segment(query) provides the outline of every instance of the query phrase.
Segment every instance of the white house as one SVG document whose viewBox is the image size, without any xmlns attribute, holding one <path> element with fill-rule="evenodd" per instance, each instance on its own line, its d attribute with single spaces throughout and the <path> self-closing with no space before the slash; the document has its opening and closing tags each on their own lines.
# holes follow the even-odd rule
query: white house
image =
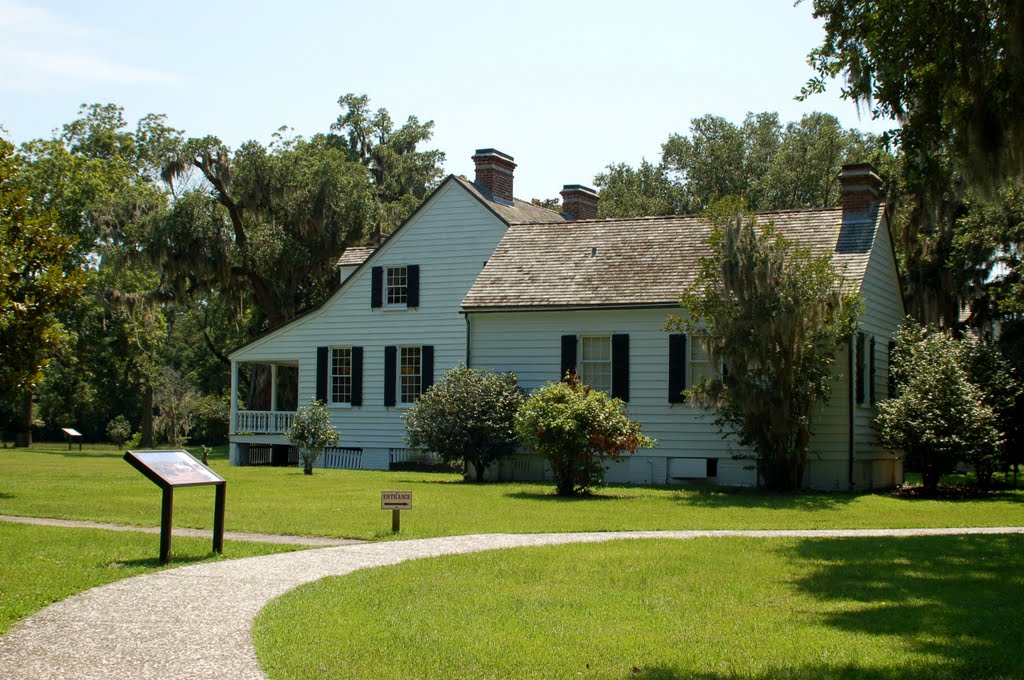
<svg viewBox="0 0 1024 680">
<path fill-rule="evenodd" d="M 679 393 L 697 377 L 715 370 L 694 339 L 662 330 L 669 313 L 681 313 L 677 295 L 694 277 L 711 225 L 693 216 L 597 220 L 597 193 L 575 184 L 563 188 L 564 212 L 559 214 L 512 198 L 514 159 L 493 149 L 478 150 L 475 183 L 449 176 L 415 214 L 374 251 L 347 251 L 340 262 L 342 282 L 336 292 L 315 310 L 231 353 L 233 386 L 237 386 L 240 362 L 298 367 L 298 403 L 317 395 L 328 403 L 344 447 L 327 452 L 323 465 L 383 469 L 407 456 L 401 412 L 444 371 L 462 360 L 472 367 L 515 372 L 527 391 L 576 369 L 583 379 L 627 401 L 630 413 L 659 444 L 609 468 L 607 481 L 662 484 L 695 477 L 727 484 L 754 484 L 758 480 L 746 461 L 736 460 L 737 445 L 720 436 L 711 416 L 685 402 Z M 904 314 L 891 238 L 879 194 L 881 180 L 869 164 L 846 166 L 840 176 L 844 189 L 842 207 L 760 214 L 792 238 L 820 252 L 830 251 L 848 286 L 862 292 L 866 302 L 859 329 L 838 363 L 832 397 L 816 418 L 805 483 L 820 489 L 874 488 L 902 481 L 900 459 L 878 445 L 870 425 L 877 400 L 887 395 L 890 341 Z M 232 399 L 231 462 L 237 465 L 288 461 L 286 432 L 292 412 L 240 410 Z M 524 453 L 501 464 L 492 474 L 503 478 L 542 479 L 547 474 L 542 460 Z"/>
</svg>

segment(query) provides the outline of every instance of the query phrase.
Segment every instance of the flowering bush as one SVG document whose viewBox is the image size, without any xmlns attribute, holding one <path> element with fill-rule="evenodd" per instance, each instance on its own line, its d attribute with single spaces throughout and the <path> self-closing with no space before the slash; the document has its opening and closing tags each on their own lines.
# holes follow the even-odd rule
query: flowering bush
<svg viewBox="0 0 1024 680">
<path fill-rule="evenodd" d="M 328 410 L 323 402 L 315 399 L 311 399 L 309 405 L 299 408 L 292 425 L 288 432 L 289 439 L 299 450 L 300 457 L 305 475 L 312 475 L 315 462 L 325 448 L 337 444 L 339 440 L 339 433 L 331 424 Z"/>
<path fill-rule="evenodd" d="M 536 390 L 520 408 L 516 418 L 516 429 L 522 444 L 545 457 L 551 466 L 559 496 L 569 496 L 587 492 L 590 488 L 603 482 L 606 459 L 617 461 L 641 447 L 653 447 L 656 442 L 642 434 L 640 426 L 628 418 L 623 402 L 580 382 L 576 375 L 570 375 L 565 381 L 548 384 Z"/>
</svg>

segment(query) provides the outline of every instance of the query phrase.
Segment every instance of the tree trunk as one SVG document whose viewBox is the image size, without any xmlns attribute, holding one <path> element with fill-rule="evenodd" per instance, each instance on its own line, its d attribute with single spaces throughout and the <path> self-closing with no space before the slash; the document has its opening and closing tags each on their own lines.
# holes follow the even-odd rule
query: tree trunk
<svg viewBox="0 0 1024 680">
<path fill-rule="evenodd" d="M 33 395 L 30 389 L 24 394 L 22 404 L 22 417 L 20 420 L 20 431 L 16 432 L 14 446 L 28 448 L 32 446 L 32 437 L 33 403 Z"/>
<path fill-rule="evenodd" d="M 476 474 L 476 483 L 483 483 L 486 481 L 484 476 L 485 472 L 485 467 L 479 459 L 473 462 Z"/>
<path fill-rule="evenodd" d="M 144 387 L 143 394 L 143 402 L 141 411 L 140 436 L 140 446 L 150 449 L 153 445 L 153 407 L 154 393 L 152 385 L 147 383 Z"/>
</svg>

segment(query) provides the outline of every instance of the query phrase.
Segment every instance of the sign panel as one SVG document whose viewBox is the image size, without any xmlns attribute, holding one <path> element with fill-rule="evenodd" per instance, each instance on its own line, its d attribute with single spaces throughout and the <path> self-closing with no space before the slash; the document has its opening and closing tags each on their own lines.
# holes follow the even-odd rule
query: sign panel
<svg viewBox="0 0 1024 680">
<path fill-rule="evenodd" d="M 402 510 L 412 509 L 412 491 L 381 491 L 381 509 Z"/>
<path fill-rule="evenodd" d="M 64 428 L 61 428 L 62 432 L 66 435 L 70 437 L 82 437 L 81 433 L 73 428 L 68 427 Z"/>
<path fill-rule="evenodd" d="M 124 458 L 154 482 L 163 487 L 192 486 L 210 484 L 222 484 L 226 481 L 185 451 L 176 450 L 148 450 L 146 451 L 127 451 Z"/>
</svg>

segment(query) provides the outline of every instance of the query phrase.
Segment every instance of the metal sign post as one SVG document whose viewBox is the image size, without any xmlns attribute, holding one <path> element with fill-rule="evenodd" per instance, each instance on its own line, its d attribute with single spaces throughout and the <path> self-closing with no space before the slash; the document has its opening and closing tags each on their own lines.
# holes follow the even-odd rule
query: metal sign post
<svg viewBox="0 0 1024 680">
<path fill-rule="evenodd" d="M 123 458 L 162 489 L 161 527 L 160 544 L 160 561 L 164 564 L 169 563 L 173 510 L 173 490 L 177 487 L 216 485 L 213 538 L 213 550 L 218 553 L 223 553 L 224 520 L 226 500 L 226 481 L 185 451 L 166 451 L 149 450 L 145 451 L 127 451 Z"/>
<path fill-rule="evenodd" d="M 405 510 L 412 509 L 412 491 L 381 491 L 381 509 L 388 509 L 392 510 L 392 532 L 396 533 L 400 531 L 400 514 L 401 510 Z"/>
</svg>

